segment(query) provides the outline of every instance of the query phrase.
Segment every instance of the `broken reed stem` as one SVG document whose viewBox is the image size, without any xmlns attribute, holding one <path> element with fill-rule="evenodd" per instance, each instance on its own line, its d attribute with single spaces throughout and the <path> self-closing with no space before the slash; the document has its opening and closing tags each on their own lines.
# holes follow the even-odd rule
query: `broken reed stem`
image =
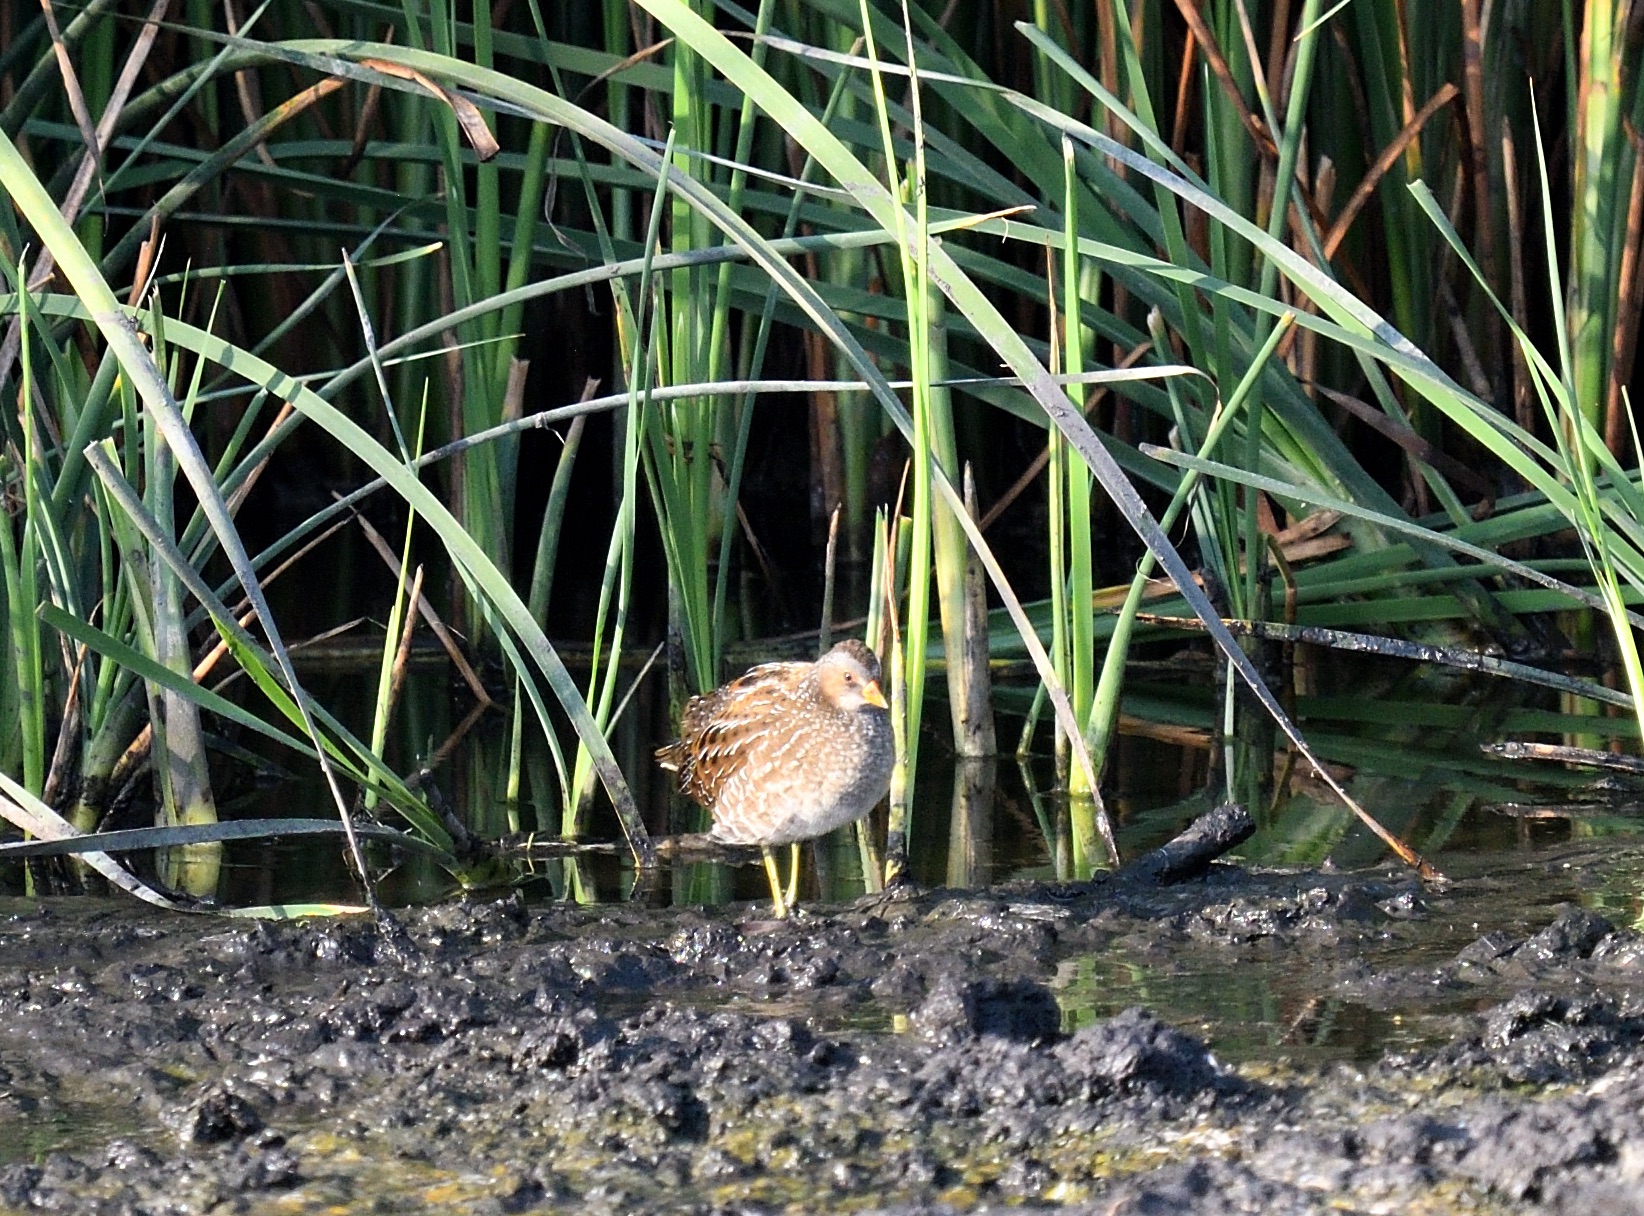
<svg viewBox="0 0 1644 1216">
<path fill-rule="evenodd" d="M 965 713 L 956 717 L 956 742 L 960 756 L 969 759 L 989 758 L 997 754 L 996 728 L 993 716 L 987 610 L 986 579 L 975 556 L 967 546 L 964 553 L 961 653 L 958 657 Z M 966 509 L 973 519 L 979 517 L 973 467 L 966 461 L 963 476 L 963 490 Z"/>
<path fill-rule="evenodd" d="M 830 517 L 825 554 L 822 605 L 818 644 L 818 654 L 824 654 L 831 648 L 832 638 L 838 534 L 841 509 L 840 504 L 836 502 Z"/>
<path fill-rule="evenodd" d="M 384 710 L 384 723 L 390 720 L 403 688 L 418 613 L 413 610 L 406 613 L 403 627 L 392 666 L 389 691 Z M 424 578 L 424 567 L 420 562 L 415 569 L 407 603 L 414 605 L 420 600 Z"/>
</svg>

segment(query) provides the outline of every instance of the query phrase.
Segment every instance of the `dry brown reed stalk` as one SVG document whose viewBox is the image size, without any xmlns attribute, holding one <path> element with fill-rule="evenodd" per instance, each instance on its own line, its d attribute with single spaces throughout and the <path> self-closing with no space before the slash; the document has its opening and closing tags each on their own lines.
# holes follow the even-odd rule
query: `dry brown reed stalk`
<svg viewBox="0 0 1644 1216">
<path fill-rule="evenodd" d="M 424 596 L 417 594 L 411 601 L 427 623 L 467 687 L 481 705 L 490 706 L 493 702 L 482 682 L 467 660 L 456 640 L 440 616 Z M 402 577 L 403 569 L 398 557 L 380 534 L 363 515 L 355 511 L 353 516 L 357 524 L 396 582 Z"/>
<path fill-rule="evenodd" d="M 137 308 L 148 291 L 162 245 L 159 233 L 159 215 L 150 215 L 150 234 L 139 247 L 131 284 L 127 299 L 128 307 Z"/>
<path fill-rule="evenodd" d="M 1605 413 L 1605 442 L 1610 451 L 1620 457 L 1626 454 L 1631 434 L 1624 407 L 1623 386 L 1630 380 L 1634 364 L 1640 320 L 1641 291 L 1639 250 L 1644 239 L 1644 141 L 1630 120 L 1623 119 L 1623 129 L 1635 155 L 1626 216 L 1626 232 L 1617 280 L 1617 317 L 1613 337 Z"/>
<path fill-rule="evenodd" d="M 1523 230 L 1515 147 L 1510 126 L 1503 123 L 1501 142 L 1505 201 L 1508 220 L 1510 307 L 1514 322 L 1521 332 L 1528 332 L 1528 312 L 1523 255 Z M 1510 344 L 1513 381 L 1514 418 L 1517 424 L 1528 433 L 1534 434 L 1536 415 L 1528 365 L 1523 351 L 1517 341 Z"/>
<path fill-rule="evenodd" d="M 824 563 L 824 580 L 821 617 L 818 641 L 818 654 L 826 654 L 832 644 L 833 619 L 838 535 L 841 506 L 837 501 L 830 515 Z"/>
<path fill-rule="evenodd" d="M 1439 88 L 1423 107 L 1406 122 L 1398 134 L 1381 152 L 1331 226 L 1323 243 L 1325 256 L 1332 259 L 1362 209 L 1367 203 L 1385 175 L 1414 142 L 1429 119 L 1460 93 L 1455 84 L 1447 82 Z"/>
<path fill-rule="evenodd" d="M 72 221 L 77 218 L 96 173 L 101 166 L 102 154 L 114 132 L 117 122 L 151 50 L 170 0 L 155 0 L 148 16 L 140 30 L 97 125 L 95 141 L 87 144 L 75 177 L 61 206 L 62 213 Z"/>
<path fill-rule="evenodd" d="M 88 155 L 94 160 L 98 158 L 100 145 L 77 73 L 57 22 L 52 0 L 39 0 L 61 76 L 64 92 Z"/>
<path fill-rule="evenodd" d="M 1207 65 L 1226 95 L 1229 104 L 1263 157 L 1277 159 L 1278 148 L 1264 121 L 1250 110 L 1213 34 L 1204 20 L 1197 0 L 1175 0 L 1177 7 L 1187 24 L 1193 41 L 1197 43 Z"/>
<path fill-rule="evenodd" d="M 1499 249 L 1493 220 L 1494 208 L 1487 155 L 1489 123 L 1487 117 L 1483 78 L 1484 34 L 1481 0 L 1461 0 L 1464 105 L 1467 139 L 1466 149 L 1473 186 L 1474 244 L 1486 280 L 1495 291 L 1500 285 Z M 1485 338 L 1489 350 L 1499 349 L 1502 333 L 1500 319 L 1493 309 L 1487 309 L 1485 315 Z"/>
<path fill-rule="evenodd" d="M 1193 87 L 1197 74 L 1191 69 L 1196 53 L 1196 44 L 1193 38 L 1184 39 L 1181 61 L 1179 65 L 1174 117 L 1170 145 L 1179 155 L 1185 150 Z"/>
<path fill-rule="evenodd" d="M 70 679 L 53 756 L 42 791 L 42 801 L 56 809 L 68 783 L 68 769 L 74 758 L 79 738 L 81 677 L 88 648 L 82 643 L 76 650 L 73 663 L 69 664 Z"/>
<path fill-rule="evenodd" d="M 1267 90 L 1270 97 L 1277 97 L 1283 85 L 1289 27 L 1290 0 L 1275 0 L 1269 33 L 1268 54 L 1263 62 L 1265 66 Z"/>
<path fill-rule="evenodd" d="M 391 671 L 389 692 L 383 710 L 382 720 L 386 724 L 390 722 L 404 685 L 416 623 L 417 613 L 409 612 L 405 616 Z M 407 602 L 417 604 L 421 602 L 424 577 L 424 566 L 419 562 L 414 572 Z"/>
</svg>

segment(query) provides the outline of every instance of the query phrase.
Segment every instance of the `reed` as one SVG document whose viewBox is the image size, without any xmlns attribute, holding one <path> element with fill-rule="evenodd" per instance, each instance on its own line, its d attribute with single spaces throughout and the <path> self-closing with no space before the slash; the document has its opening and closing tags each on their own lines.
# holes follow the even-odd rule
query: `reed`
<svg viewBox="0 0 1644 1216">
<path fill-rule="evenodd" d="M 1226 706 L 1267 626 L 1406 635 L 1448 655 L 1477 632 L 1523 648 L 1534 613 L 1600 611 L 1629 682 L 1644 548 L 1630 398 L 1638 324 L 1644 102 L 1615 0 L 1545 6 L 1179 3 L 1036 4 L 1018 29 L 914 0 L 764 0 L 751 11 L 695 0 L 576 6 L 262 2 L 230 30 L 219 6 L 191 2 L 150 24 L 151 5 L 90 0 L 61 26 L 70 80 L 38 15 L 0 53 L 9 91 L 0 231 L 4 476 L 15 514 L 0 539 L 6 630 L 0 665 L 0 766 L 29 797 L 92 829 L 149 718 L 167 815 L 202 818 L 214 796 L 192 719 L 225 716 L 334 771 L 340 817 L 357 783 L 437 849 L 454 845 L 402 770 L 427 747 L 410 721 L 390 727 L 387 695 L 408 619 L 402 575 L 381 589 L 339 564 L 326 622 L 386 617 L 375 721 L 345 722 L 303 689 L 261 580 L 338 518 L 331 503 L 296 511 L 255 554 L 236 539 L 236 512 L 290 460 L 347 490 L 380 478 L 396 505 L 397 562 L 451 602 L 473 655 L 497 660 L 514 695 L 507 737 L 472 749 L 455 779 L 475 809 L 495 786 L 568 834 L 603 830 L 601 790 L 642 859 L 650 832 L 629 789 L 651 741 L 617 729 L 632 684 L 623 654 L 679 636 L 674 701 L 723 679 L 727 646 L 773 630 L 760 607 L 805 586 L 820 558 L 819 522 L 841 506 L 841 604 L 886 606 L 887 554 L 907 547 L 898 618 L 905 759 L 892 821 L 899 839 L 973 841 L 973 830 L 911 801 L 932 664 L 944 664 L 954 738 L 975 749 L 992 710 L 962 677 L 966 562 L 988 571 L 994 656 L 1029 658 L 1063 742 L 1068 789 L 1095 794 L 1120 718 L 1146 703 L 1130 669 L 1150 640 L 1181 640 L 1195 614 L 1227 658 Z M 797 527 L 746 513 L 773 452 L 814 454 Z M 579 400 L 612 419 L 574 422 L 552 472 L 526 464 L 528 415 Z M 544 630 L 545 615 L 574 624 L 594 661 L 573 679 Z M 219 645 L 260 692 L 207 688 L 200 666 Z M 1094 806 L 1062 857 L 1081 870 L 1108 852 Z M 908 522 L 874 529 L 904 450 Z M 1345 838 L 1277 807 L 1305 854 Z M 1309 703 L 1295 687 L 1261 691 L 1269 711 Z M 973 465 L 982 517 L 966 512 L 958 483 Z M 1240 767 L 1265 772 L 1275 745 L 1259 740 Z M 1213 606 L 1192 579 L 1196 565 L 1225 596 Z M 1571 615 L 1571 636 L 1597 653 L 1592 627 Z M 1165 541 L 1186 516 L 1187 559 Z M 1603 699 L 1589 680 L 1565 709 Z M 1291 608 L 1277 605 L 1275 548 Z M 1527 78 L 1567 83 L 1537 99 Z"/>
</svg>

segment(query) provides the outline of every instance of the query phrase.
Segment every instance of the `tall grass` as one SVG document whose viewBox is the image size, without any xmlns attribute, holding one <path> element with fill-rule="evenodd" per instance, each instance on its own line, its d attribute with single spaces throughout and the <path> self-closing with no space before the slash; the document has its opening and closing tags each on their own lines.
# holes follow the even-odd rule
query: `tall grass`
<svg viewBox="0 0 1644 1216">
<path fill-rule="evenodd" d="M 1140 613 L 1156 563 L 1226 657 L 1225 704 L 1246 683 L 1301 753 L 1311 753 L 1223 619 L 1278 618 L 1272 580 L 1290 578 L 1299 623 L 1331 603 L 1338 627 L 1395 627 L 1441 649 L 1477 630 L 1522 651 L 1537 637 L 1531 614 L 1601 604 L 1622 666 L 1635 676 L 1629 608 L 1643 586 L 1629 395 L 1638 322 L 1641 95 L 1614 0 L 1567 5 L 1559 21 L 1528 6 L 1162 4 L 1034 5 L 1030 23 L 914 2 L 642 0 L 632 6 L 260 4 L 231 32 L 214 5 L 189 5 L 145 29 L 149 6 L 92 0 L 61 27 L 70 81 L 40 17 L 5 48 L 4 297 L 5 473 L 14 515 L 0 542 L 6 621 L 0 764 L 29 793 L 94 829 L 131 743 L 151 720 L 165 815 L 203 820 L 214 797 L 204 743 L 226 705 L 327 767 L 345 820 L 351 781 L 371 788 L 439 849 L 452 842 L 404 775 L 423 743 L 339 718 L 305 692 L 258 577 L 334 516 L 256 489 L 266 471 L 308 466 L 346 490 L 380 477 L 409 514 L 399 552 L 516 692 L 507 742 L 479 744 L 464 800 L 501 787 L 536 803 L 509 823 L 570 834 L 599 830 L 598 787 L 643 860 L 650 830 L 628 788 L 648 747 L 614 740 L 633 653 L 678 638 L 674 701 L 722 681 L 730 644 L 809 625 L 816 525 L 842 504 L 848 615 L 860 612 L 897 531 L 910 555 L 898 604 L 905 734 L 892 833 L 947 834 L 910 800 L 926 715 L 926 664 L 945 658 L 955 745 L 986 750 L 960 669 L 966 560 L 982 563 L 999 613 L 995 653 L 1029 656 L 1062 739 L 1067 787 L 1098 796 L 1134 648 L 1172 634 Z M 611 420 L 574 423 L 548 473 L 525 416 L 579 400 L 589 377 L 605 378 Z M 400 589 L 361 584 L 319 615 L 389 619 L 384 656 L 401 644 Z M 219 641 L 262 691 L 207 697 L 202 662 Z M 279 521 L 263 554 L 238 541 L 234 514 L 247 496 Z M 1330 556 L 1298 556 L 1285 531 L 1327 505 Z M 572 678 L 544 620 L 592 647 L 591 669 Z M 906 458 L 908 519 L 875 536 Z M 1237 761 L 1248 778 L 1270 775 L 1273 744 L 1258 740 Z M 967 463 L 978 483 L 983 530 L 958 489 Z M 484 435 L 457 455 L 424 463 L 421 451 Z M 1046 452 L 1014 507 L 1003 492 Z M 1500 494 L 1523 487 L 1538 498 L 1506 513 Z"/>
</svg>

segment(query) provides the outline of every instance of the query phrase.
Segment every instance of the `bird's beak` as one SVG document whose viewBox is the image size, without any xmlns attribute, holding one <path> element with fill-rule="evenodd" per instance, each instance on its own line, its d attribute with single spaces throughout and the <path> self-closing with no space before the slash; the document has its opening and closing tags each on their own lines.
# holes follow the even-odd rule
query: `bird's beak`
<svg viewBox="0 0 1644 1216">
<path fill-rule="evenodd" d="M 884 709 L 889 709 L 888 702 L 880 688 L 879 683 L 875 679 L 862 688 L 862 696 L 864 701 L 869 704 Z"/>
</svg>

